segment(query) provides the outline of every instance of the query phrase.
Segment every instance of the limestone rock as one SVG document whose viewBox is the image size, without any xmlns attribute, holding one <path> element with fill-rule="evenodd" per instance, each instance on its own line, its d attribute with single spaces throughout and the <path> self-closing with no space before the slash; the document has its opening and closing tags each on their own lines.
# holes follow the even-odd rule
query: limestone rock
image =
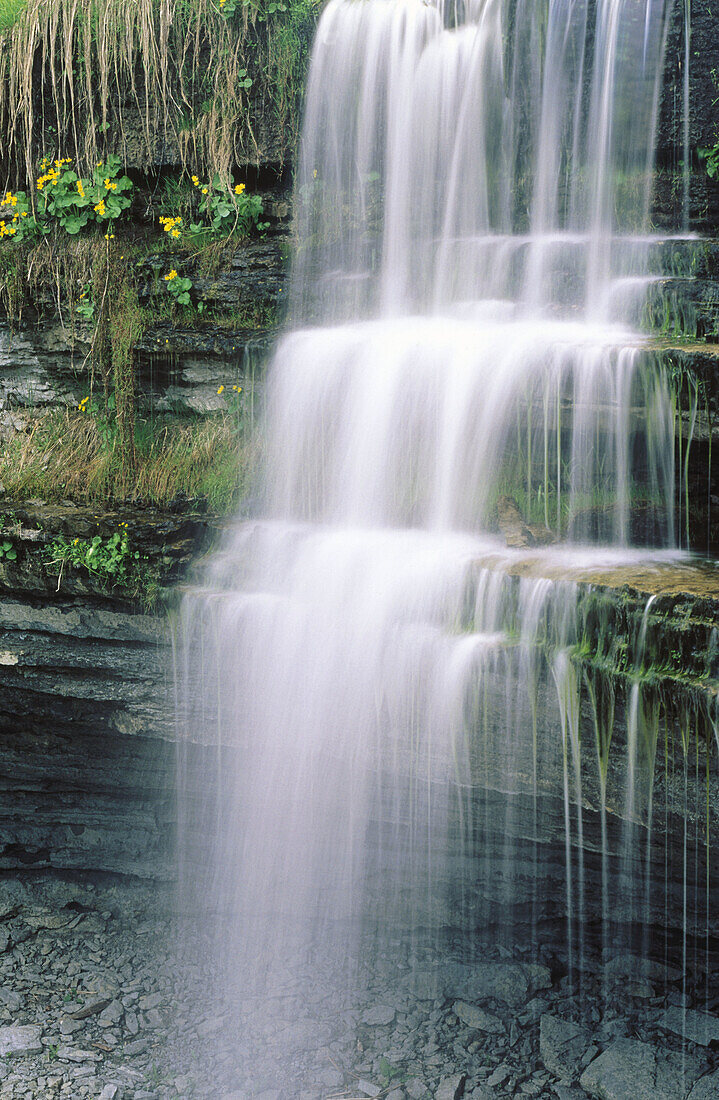
<svg viewBox="0 0 719 1100">
<path fill-rule="evenodd" d="M 581 1071 L 582 1059 L 590 1044 L 591 1038 L 585 1030 L 576 1024 L 553 1015 L 543 1014 L 540 1020 L 540 1055 L 547 1070 L 562 1080 L 571 1081 L 578 1077 Z"/>
<path fill-rule="evenodd" d="M 719 1070 L 701 1078 L 696 1082 L 688 1096 L 687 1100 L 715 1100 L 719 1095 Z"/>
<path fill-rule="evenodd" d="M 108 1083 L 104 1087 L 99 1095 L 98 1100 L 120 1100 L 120 1093 L 119 1086 L 114 1083 Z"/>
<path fill-rule="evenodd" d="M 719 1042 L 719 1018 L 710 1014 L 698 1010 L 684 1009 L 679 1006 L 669 1006 L 658 1020 L 659 1026 L 701 1046 L 708 1046 L 713 1042 Z"/>
<path fill-rule="evenodd" d="M 17 1025 L 0 1028 L 0 1058 L 9 1055 L 24 1055 L 42 1052 L 42 1046 L 41 1039 L 42 1027 L 34 1025 Z"/>
<path fill-rule="evenodd" d="M 669 982 L 681 979 L 682 975 L 681 970 L 659 961 L 630 954 L 622 954 L 611 959 L 604 967 L 605 974 L 610 978 L 642 978 L 650 981 Z"/>
<path fill-rule="evenodd" d="M 382 1092 L 382 1089 L 371 1082 L 361 1079 L 357 1083 L 357 1090 L 364 1096 L 371 1098 L 375 1098 L 380 1096 Z"/>
<path fill-rule="evenodd" d="M 485 1011 L 479 1007 L 462 1001 L 458 1001 L 453 1004 L 453 1011 L 464 1024 L 473 1029 L 493 1034 L 499 1034 L 505 1031 L 504 1025 L 498 1017 Z"/>
<path fill-rule="evenodd" d="M 362 1023 L 373 1026 L 385 1026 L 391 1024 L 395 1017 L 396 1013 L 393 1007 L 386 1005 L 375 1005 L 364 1012 L 361 1018 Z"/>
<path fill-rule="evenodd" d="M 652 1045 L 636 1040 L 620 1038 L 591 1063 L 580 1078 L 580 1083 L 587 1093 L 598 1100 L 677 1100 L 686 1094 L 697 1072 L 695 1063 L 687 1058 L 684 1072 L 680 1056 L 661 1056 Z"/>
<path fill-rule="evenodd" d="M 459 1100 L 463 1095 L 466 1078 L 466 1074 L 457 1074 L 440 1081 L 435 1094 L 435 1100 Z"/>
</svg>

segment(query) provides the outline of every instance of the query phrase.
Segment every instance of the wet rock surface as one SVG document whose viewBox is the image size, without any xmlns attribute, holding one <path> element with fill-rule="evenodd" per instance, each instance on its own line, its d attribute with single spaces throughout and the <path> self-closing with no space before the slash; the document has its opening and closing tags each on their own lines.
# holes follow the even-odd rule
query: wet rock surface
<svg viewBox="0 0 719 1100">
<path fill-rule="evenodd" d="M 684 978 L 652 979 L 650 989 L 639 991 L 611 963 L 624 953 L 619 945 L 605 967 L 590 944 L 582 970 L 570 969 L 559 929 L 546 947 L 449 938 L 386 942 L 372 959 L 360 940 L 358 965 L 348 968 L 347 939 L 343 961 L 325 944 L 300 964 L 288 957 L 266 989 L 247 990 L 235 999 L 218 993 L 217 977 L 229 960 L 216 962 L 207 917 L 188 919 L 180 926 L 171 913 L 170 895 L 147 887 L 60 881 L 32 884 L 6 879 L 0 888 L 0 927 L 6 934 L 0 957 L 0 1095 L 4 1100 L 61 1097 L 113 1100 L 168 1100 L 175 1097 L 209 1100 L 315 1100 L 368 1097 L 396 1100 L 445 1100 L 535 1097 L 544 1100 L 708 1100 L 718 1094 L 719 1052 L 696 1041 L 689 1027 L 682 1036 L 666 1029 L 666 1017 L 683 997 L 689 1014 L 702 1013 L 716 1022 L 716 990 L 709 989 L 700 954 Z M 452 992 L 465 988 L 475 971 L 475 1004 L 461 1001 Z M 532 976 L 518 997 L 517 973 Z M 482 1025 L 489 1015 L 497 1022 L 490 1031 Z"/>
</svg>

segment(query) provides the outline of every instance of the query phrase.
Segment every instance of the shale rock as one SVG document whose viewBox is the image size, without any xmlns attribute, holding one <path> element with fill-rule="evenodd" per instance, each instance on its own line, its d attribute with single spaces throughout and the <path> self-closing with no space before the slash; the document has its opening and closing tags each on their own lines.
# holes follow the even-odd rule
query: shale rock
<svg viewBox="0 0 719 1100">
<path fill-rule="evenodd" d="M 574 1023 L 546 1013 L 540 1020 L 540 1055 L 547 1070 L 562 1080 L 571 1081 L 578 1077 L 581 1071 L 583 1057 L 592 1039 L 586 1030 Z"/>
<path fill-rule="evenodd" d="M 42 1052 L 41 1034 L 43 1029 L 39 1026 L 27 1025 L 25 1026 L 12 1026 L 0 1028 L 0 1057 L 11 1055 L 24 1055 Z"/>
<path fill-rule="evenodd" d="M 683 1037 L 697 1045 L 706 1046 L 714 1042 L 719 1042 L 719 1018 L 701 1011 L 683 1008 L 679 1006 L 670 1006 L 659 1019 L 659 1026 Z"/>
<path fill-rule="evenodd" d="M 687 1100 L 715 1100 L 719 1095 L 719 1071 L 702 1077 L 696 1082 L 688 1096 Z"/>
<path fill-rule="evenodd" d="M 453 1004 L 453 1013 L 469 1028 L 493 1034 L 499 1034 L 505 1031 L 504 1025 L 498 1017 L 474 1005 L 459 1001 Z"/>
<path fill-rule="evenodd" d="M 681 1055 L 660 1055 L 650 1044 L 630 1039 L 619 1039 L 589 1065 L 581 1077 L 580 1084 L 590 1096 L 604 1100 L 673 1100 L 685 1096 L 696 1075 L 696 1068 L 689 1058 L 684 1065 Z"/>
</svg>

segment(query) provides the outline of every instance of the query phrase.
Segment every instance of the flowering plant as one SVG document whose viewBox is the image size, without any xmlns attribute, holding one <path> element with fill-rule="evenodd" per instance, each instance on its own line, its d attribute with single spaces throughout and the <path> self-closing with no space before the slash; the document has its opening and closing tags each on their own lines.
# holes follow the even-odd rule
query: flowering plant
<svg viewBox="0 0 719 1100">
<path fill-rule="evenodd" d="M 122 172 L 122 163 L 118 155 L 110 154 L 105 161 L 97 163 L 91 179 L 79 177 L 71 166 L 70 160 L 66 158 L 52 162 L 47 158 L 43 160 L 36 185 L 39 196 L 40 216 L 55 218 L 67 233 L 75 236 L 87 225 L 93 221 L 107 226 L 109 240 L 111 225 L 131 204 L 133 184 L 129 177 Z"/>
<path fill-rule="evenodd" d="M 228 232 L 237 229 L 243 235 L 249 235 L 252 230 L 259 227 L 259 219 L 263 210 L 263 202 L 259 195 L 248 195 L 244 182 L 230 187 L 222 182 L 219 175 L 215 174 L 211 181 L 202 183 L 196 175 L 192 175 L 192 183 L 200 194 L 199 213 L 205 220 L 191 223 L 189 227 L 191 233 L 199 233 L 209 228 L 215 233 Z"/>
<path fill-rule="evenodd" d="M 191 301 L 189 292 L 193 284 L 191 279 L 180 276 L 174 268 L 164 276 L 168 291 L 174 298 L 178 305 L 190 305 Z"/>
</svg>

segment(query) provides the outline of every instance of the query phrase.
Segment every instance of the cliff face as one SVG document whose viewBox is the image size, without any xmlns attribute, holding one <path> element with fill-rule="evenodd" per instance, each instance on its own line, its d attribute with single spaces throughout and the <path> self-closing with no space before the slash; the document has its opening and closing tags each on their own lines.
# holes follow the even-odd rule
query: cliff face
<svg viewBox="0 0 719 1100">
<path fill-rule="evenodd" d="M 81 572 L 52 577 L 33 562 L 32 545 L 60 533 L 69 538 L 99 529 L 93 510 L 25 509 L 5 501 L 13 516 L 13 541 L 23 550 L 17 565 L 0 564 L 0 871 L 88 872 L 167 880 L 174 876 L 175 764 L 171 643 L 165 613 L 147 614 L 129 595 L 102 588 Z M 203 315 L 224 310 L 222 322 L 159 316 L 157 286 L 168 260 L 147 248 L 136 263 L 140 302 L 154 314 L 135 348 L 138 408 L 204 415 L 223 406 L 218 394 L 231 369 L 239 380 L 258 370 L 280 322 L 286 275 L 290 213 L 287 172 L 279 168 L 295 158 L 294 139 L 278 133 L 272 114 L 258 98 L 251 109 L 259 151 L 252 165 L 272 223 L 265 238 L 235 247 L 214 272 L 187 265 Z M 661 271 L 644 318 L 661 334 L 652 353 L 662 367 L 701 382 L 707 417 L 700 419 L 689 461 L 691 527 L 697 547 L 719 546 L 719 492 L 707 458 L 719 444 L 717 428 L 719 320 L 716 244 L 662 245 Z M 26 417 L 44 409 L 76 406 L 87 386 L 82 370 L 92 334 L 54 315 L 54 287 L 48 285 L 29 302 L 21 320 L 0 328 L 0 426 L 5 433 L 23 429 Z M 667 72 L 660 123 L 657 224 L 672 230 L 680 226 L 682 184 L 676 170 L 682 145 L 683 22 L 678 4 L 668 43 Z M 130 509 L 123 514 L 143 550 L 159 559 L 165 583 L 175 582 L 215 529 L 206 518 L 161 516 Z M 718 137 L 714 67 L 718 26 L 708 0 L 693 0 L 692 9 L 690 145 L 694 148 Z M 709 226 L 719 191 L 698 167 L 691 184 L 693 224 Z M 549 865 L 557 872 L 563 861 L 563 809 L 557 802 L 553 831 L 546 838 Z M 163 140 L 154 159 L 159 172 L 179 167 L 180 146 Z M 138 173 L 148 173 L 140 136 L 127 124 L 127 152 Z M 679 403 L 676 434 L 684 440 L 693 413 Z M 686 622 L 706 622 L 706 611 L 689 608 Z M 117 524 L 117 516 L 103 516 L 103 534 Z M 629 640 L 637 622 L 628 620 L 623 626 Z M 625 595 L 617 591 L 611 596 L 620 607 Z M 665 688 L 670 695 L 677 685 L 668 677 Z"/>
<path fill-rule="evenodd" d="M 212 530 L 207 518 L 169 515 L 153 511 L 101 513 L 70 507 L 35 506 L 15 511 L 13 527 L 3 526 L 19 557 L 0 566 L 0 871 L 90 872 L 162 880 L 174 876 L 173 823 L 175 819 L 172 662 L 169 625 L 165 612 L 144 613 L 139 603 L 79 569 L 48 569 L 42 550 L 59 537 L 98 532 L 103 538 L 126 522 L 146 567 L 170 585 L 207 544 Z"/>
<path fill-rule="evenodd" d="M 704 232 L 714 233 L 719 222 L 719 185 L 709 179 L 697 155 L 697 148 L 712 146 L 719 138 L 719 76 L 717 72 L 717 37 L 719 33 L 716 10 L 710 0 L 676 0 L 668 33 L 665 71 L 657 134 L 657 182 L 654 213 L 655 224 L 663 230 L 682 230 L 690 226 Z M 687 182 L 689 193 L 689 215 L 688 226 L 684 206 L 684 181 L 685 139 L 688 139 L 691 174 Z M 685 87 L 688 59 L 688 120 L 685 116 Z M 689 15 L 689 43 L 687 52 L 687 15 Z"/>
</svg>

